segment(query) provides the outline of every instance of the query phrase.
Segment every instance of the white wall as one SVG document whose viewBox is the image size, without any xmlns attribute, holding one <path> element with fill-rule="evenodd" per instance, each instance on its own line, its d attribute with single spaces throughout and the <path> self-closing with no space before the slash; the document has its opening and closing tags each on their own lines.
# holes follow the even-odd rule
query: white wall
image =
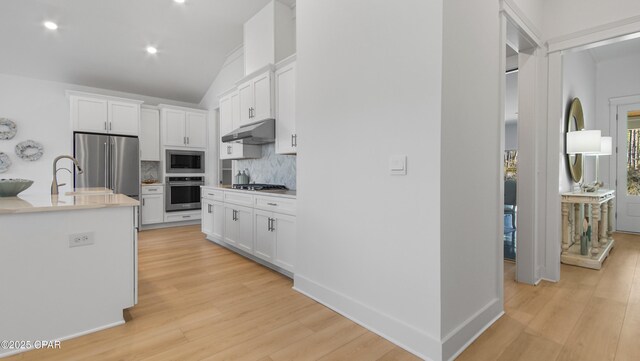
<svg viewBox="0 0 640 361">
<path fill-rule="evenodd" d="M 609 110 L 609 99 L 617 97 L 636 95 L 640 95 L 640 55 L 635 55 L 601 62 L 597 64 L 596 87 L 596 120 L 597 128 L 602 130 L 603 136 L 615 135 L 610 132 L 610 126 L 611 122 Z M 610 176 L 611 168 L 615 169 L 615 155 L 610 156 L 603 156 L 600 160 L 600 172 L 599 177 L 605 184 L 606 188 L 614 187 L 612 180 Z M 615 119 L 613 119 L 614 126 L 615 128 Z"/>
<path fill-rule="evenodd" d="M 544 9 L 544 18 L 543 22 L 544 36 L 547 40 L 589 30 L 603 25 L 613 23 L 625 19 L 640 15 L 640 1 L 634 0 L 611 0 L 607 1 L 597 0 L 547 0 L 542 2 Z"/>
<path fill-rule="evenodd" d="M 562 58 L 563 66 L 563 129 L 566 133 L 566 121 L 571 103 L 572 99 L 576 97 L 580 99 L 583 110 L 585 125 L 585 129 L 596 129 L 595 113 L 596 107 L 596 65 L 594 60 L 588 51 L 564 53 Z M 560 183 L 561 192 L 570 190 L 573 184 L 569 171 L 567 163 L 567 157 L 563 156 L 560 160 L 561 164 Z M 585 157 L 585 166 L 583 180 L 588 183 L 592 183 L 595 179 L 595 164 L 594 157 Z M 565 148 L 565 139 L 562 139 L 562 145 L 561 149 L 564 154 Z"/>
<path fill-rule="evenodd" d="M 448 359 L 502 312 L 500 268 L 501 231 L 497 224 L 502 214 L 499 204 L 502 176 L 501 129 L 504 125 L 500 97 L 500 82 L 505 73 L 495 65 L 500 64 L 500 34 L 499 3 L 491 0 L 474 1 L 460 0 L 445 0 L 444 5 L 444 37 L 442 105 L 440 230 L 441 234 L 441 264 L 442 292 L 441 301 L 442 315 L 443 359 Z"/>
<path fill-rule="evenodd" d="M 422 356 L 440 360 L 440 160 L 441 144 L 440 129 L 442 42 L 442 5 L 440 1 L 407 0 L 399 7 L 395 2 L 358 0 L 297 0 L 297 50 L 298 78 L 297 129 L 300 141 L 298 156 L 298 241 L 295 287 L 384 336 Z M 389 159 L 391 155 L 408 155 L 408 174 L 404 176 L 389 176 Z"/>
<path fill-rule="evenodd" d="M 197 107 L 193 104 L 106 90 L 8 75 L 0 74 L 0 116 L 14 120 L 18 125 L 18 134 L 10 141 L 0 141 L 0 151 L 8 154 L 13 162 L 13 166 L 8 172 L 0 174 L 0 178 L 25 178 L 35 180 L 34 185 L 24 193 L 49 193 L 52 179 L 52 161 L 56 156 L 64 154 L 73 154 L 72 140 L 72 131 L 69 110 L 69 102 L 65 95 L 66 90 L 76 90 L 142 100 L 147 104 L 156 105 L 160 103 Z M 16 144 L 27 139 L 38 141 L 44 146 L 44 155 L 40 160 L 33 162 L 26 162 L 19 159 L 15 155 L 14 148 Z M 68 172 L 60 171 L 59 175 L 60 183 L 64 182 L 69 185 L 60 188 L 62 192 L 69 190 L 73 182 Z M 58 166 L 71 167 L 70 161 L 61 161 Z"/>
</svg>

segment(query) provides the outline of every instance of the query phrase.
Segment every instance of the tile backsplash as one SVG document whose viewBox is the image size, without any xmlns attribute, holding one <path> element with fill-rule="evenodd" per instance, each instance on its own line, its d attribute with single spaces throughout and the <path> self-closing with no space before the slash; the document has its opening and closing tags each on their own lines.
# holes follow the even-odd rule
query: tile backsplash
<svg viewBox="0 0 640 361">
<path fill-rule="evenodd" d="M 262 157 L 258 159 L 236 160 L 235 165 L 234 183 L 235 181 L 235 175 L 239 171 L 247 169 L 250 177 L 250 182 L 254 183 L 281 184 L 292 190 L 296 189 L 296 155 L 281 155 L 275 153 L 275 143 L 271 143 L 262 146 Z"/>
<path fill-rule="evenodd" d="M 142 180 L 153 179 L 160 180 L 160 162 L 156 161 L 141 161 L 141 174 Z"/>
</svg>

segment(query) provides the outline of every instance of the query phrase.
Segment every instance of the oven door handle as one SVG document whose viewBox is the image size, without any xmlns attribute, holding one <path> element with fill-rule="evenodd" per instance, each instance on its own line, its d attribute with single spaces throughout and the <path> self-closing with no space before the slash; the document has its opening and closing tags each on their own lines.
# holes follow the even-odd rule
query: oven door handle
<svg viewBox="0 0 640 361">
<path fill-rule="evenodd" d="M 204 186 L 204 183 L 200 182 L 194 183 L 184 182 L 178 182 L 174 183 L 168 183 L 169 186 Z"/>
</svg>

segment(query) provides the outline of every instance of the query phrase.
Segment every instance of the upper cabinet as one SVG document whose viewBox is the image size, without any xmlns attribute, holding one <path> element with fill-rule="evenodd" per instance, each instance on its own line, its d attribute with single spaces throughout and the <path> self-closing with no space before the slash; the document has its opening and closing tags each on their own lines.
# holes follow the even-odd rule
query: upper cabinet
<svg viewBox="0 0 640 361">
<path fill-rule="evenodd" d="M 140 144 L 141 160 L 146 161 L 160 161 L 160 109 L 143 107 L 141 108 L 140 125 L 140 134 L 139 138 Z"/>
<path fill-rule="evenodd" d="M 284 61 L 282 65 L 279 64 L 275 74 L 275 89 L 276 141 L 276 153 L 281 154 L 297 154 L 297 138 L 295 112 L 296 90 L 295 84 L 296 82 L 296 69 L 295 56 L 287 61 Z"/>
<path fill-rule="evenodd" d="M 163 140 L 162 145 L 166 147 L 206 148 L 207 142 L 207 112 L 202 110 L 160 105 Z"/>
<path fill-rule="evenodd" d="M 272 97 L 273 91 L 272 81 L 273 73 L 270 67 L 268 69 L 258 73 L 258 75 L 253 76 L 241 83 L 238 87 L 239 119 L 239 126 L 241 126 L 265 119 L 274 118 Z"/>
<path fill-rule="evenodd" d="M 76 92 L 68 92 L 72 125 L 74 131 L 91 132 L 124 135 L 131 135 L 135 136 L 139 135 L 140 119 L 140 107 L 141 101 L 110 97 L 93 94 Z"/>
<path fill-rule="evenodd" d="M 295 53 L 295 15 L 292 8 L 276 0 L 272 0 L 267 5 L 244 24 L 244 47 L 245 75 L 252 74 L 267 65 L 276 63 Z"/>
<path fill-rule="evenodd" d="M 221 96 L 220 101 L 219 113 L 220 118 L 219 123 L 219 134 L 220 138 L 241 126 L 241 100 L 240 91 L 235 89 Z M 245 145 L 237 143 L 225 143 L 220 140 L 220 149 L 219 151 L 220 159 L 236 159 L 259 158 L 261 155 L 261 150 L 259 146 L 251 145 Z"/>
</svg>

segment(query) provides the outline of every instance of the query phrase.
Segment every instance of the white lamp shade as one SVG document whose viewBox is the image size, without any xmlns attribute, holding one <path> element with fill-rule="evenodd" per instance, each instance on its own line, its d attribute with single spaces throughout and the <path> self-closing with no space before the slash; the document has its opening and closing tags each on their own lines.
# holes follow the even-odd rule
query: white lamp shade
<svg viewBox="0 0 640 361">
<path fill-rule="evenodd" d="M 580 131 L 568 132 L 566 136 L 566 144 L 567 154 L 598 154 L 601 150 L 601 130 L 582 130 Z"/>
<path fill-rule="evenodd" d="M 612 137 L 602 137 L 601 140 L 601 149 L 599 155 L 612 155 Z"/>
</svg>

